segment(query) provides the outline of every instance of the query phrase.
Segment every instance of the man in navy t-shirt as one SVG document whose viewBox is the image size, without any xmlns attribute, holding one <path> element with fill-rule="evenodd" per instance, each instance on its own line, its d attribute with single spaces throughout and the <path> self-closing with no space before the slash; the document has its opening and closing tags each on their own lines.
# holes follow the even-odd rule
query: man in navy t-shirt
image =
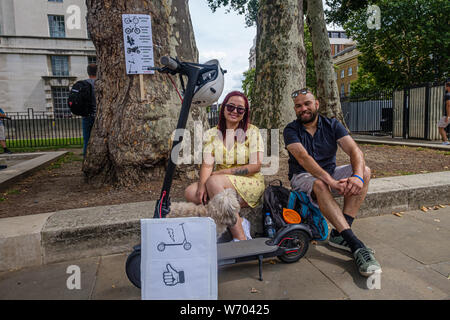
<svg viewBox="0 0 450 320">
<path fill-rule="evenodd" d="M 317 206 L 328 220 L 335 227 L 330 234 L 329 245 L 352 252 L 360 273 L 365 276 L 369 276 L 377 272 L 381 272 L 381 266 L 375 259 L 373 251 L 365 246 L 352 232 L 351 225 L 367 193 L 371 174 L 370 169 L 366 167 L 363 154 L 344 126 L 337 120 L 324 117 L 318 114 L 319 102 L 308 88 L 293 92 L 292 96 L 297 119 L 287 125 L 283 132 L 285 145 L 289 153 L 289 177 L 292 189 L 307 193 L 313 204 Z M 336 167 L 336 154 L 338 145 L 349 155 L 351 165 Z M 344 196 L 344 206 L 342 211 L 332 194 L 336 192 Z"/>
</svg>

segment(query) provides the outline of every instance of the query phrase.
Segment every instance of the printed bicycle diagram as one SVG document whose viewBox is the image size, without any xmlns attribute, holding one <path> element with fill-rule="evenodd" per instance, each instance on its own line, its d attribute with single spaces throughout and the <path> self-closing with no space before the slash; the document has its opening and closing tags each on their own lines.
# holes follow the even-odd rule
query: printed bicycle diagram
<svg viewBox="0 0 450 320">
<path fill-rule="evenodd" d="M 188 243 L 186 236 L 184 228 L 184 222 L 179 225 L 181 226 L 184 238 L 182 242 L 178 243 L 170 243 L 160 242 L 157 246 L 158 251 L 163 252 L 167 246 L 183 246 L 183 248 L 187 251 L 191 249 L 192 245 L 189 241 Z M 173 242 L 175 242 L 174 231 L 172 228 L 167 228 L 168 233 Z"/>
<path fill-rule="evenodd" d="M 125 18 L 124 22 L 126 23 L 124 24 L 129 24 L 133 23 L 134 25 L 134 27 L 129 27 L 125 28 L 125 32 L 126 34 L 130 34 L 134 32 L 136 34 L 140 34 L 141 30 L 137 27 L 138 22 L 139 24 L 139 19 L 136 17 L 132 18 L 134 19 L 129 18 Z"/>
</svg>

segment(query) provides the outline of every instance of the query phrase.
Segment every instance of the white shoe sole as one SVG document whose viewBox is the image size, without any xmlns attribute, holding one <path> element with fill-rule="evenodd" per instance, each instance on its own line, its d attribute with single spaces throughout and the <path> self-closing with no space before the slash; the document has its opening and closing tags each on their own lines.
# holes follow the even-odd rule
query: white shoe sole
<svg viewBox="0 0 450 320">
<path fill-rule="evenodd" d="M 359 271 L 360 274 L 366 277 L 369 277 L 377 273 L 382 273 L 382 269 L 380 268 L 378 269 L 376 269 L 372 271 L 369 271 L 365 272 Z"/>
<path fill-rule="evenodd" d="M 330 241 L 328 241 L 328 244 L 333 247 L 336 248 L 343 250 L 344 250 L 351 253 L 351 251 L 350 247 L 342 245 L 340 245 Z"/>
</svg>

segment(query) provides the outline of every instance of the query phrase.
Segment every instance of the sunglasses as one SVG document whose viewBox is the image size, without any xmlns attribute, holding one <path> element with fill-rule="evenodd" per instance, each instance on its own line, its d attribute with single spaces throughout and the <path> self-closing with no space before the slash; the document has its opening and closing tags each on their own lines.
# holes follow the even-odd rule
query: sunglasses
<svg viewBox="0 0 450 320">
<path fill-rule="evenodd" d="M 231 113 L 235 110 L 236 110 L 239 115 L 241 115 L 245 113 L 246 109 L 243 107 L 238 107 L 230 104 L 226 104 L 225 106 L 227 111 Z"/>
<path fill-rule="evenodd" d="M 294 99 L 301 94 L 304 95 L 306 95 L 308 93 L 312 93 L 312 91 L 308 88 L 304 88 L 299 90 L 294 91 L 291 95 L 292 98 Z"/>
</svg>

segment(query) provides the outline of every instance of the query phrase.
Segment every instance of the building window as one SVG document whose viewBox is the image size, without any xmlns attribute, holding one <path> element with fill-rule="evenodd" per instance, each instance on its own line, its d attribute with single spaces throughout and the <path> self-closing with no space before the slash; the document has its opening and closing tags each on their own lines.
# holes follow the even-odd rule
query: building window
<svg viewBox="0 0 450 320">
<path fill-rule="evenodd" d="M 334 54 L 340 53 L 339 52 L 339 45 L 335 44 L 334 47 Z"/>
<path fill-rule="evenodd" d="M 88 65 L 91 64 L 97 64 L 97 57 L 95 56 L 89 56 L 87 57 L 88 61 Z"/>
<path fill-rule="evenodd" d="M 348 87 L 348 95 L 350 95 L 351 91 L 351 85 L 349 82 Z"/>
<path fill-rule="evenodd" d="M 340 89 L 341 93 L 341 96 L 345 96 L 345 85 L 343 84 L 341 84 L 341 91 Z"/>
<path fill-rule="evenodd" d="M 339 32 L 332 32 L 331 34 L 331 38 L 339 38 Z"/>
<path fill-rule="evenodd" d="M 69 65 L 68 56 L 51 56 L 52 75 L 55 76 L 68 76 L 69 74 Z"/>
<path fill-rule="evenodd" d="M 348 70 L 348 76 L 351 76 L 352 74 L 352 68 L 351 66 Z"/>
<path fill-rule="evenodd" d="M 340 36 L 341 34 L 341 38 L 345 38 L 346 40 L 347 37 L 345 32 L 341 32 Z"/>
<path fill-rule="evenodd" d="M 64 1 L 62 0 L 47 0 L 50 2 L 58 2 L 62 3 Z"/>
<path fill-rule="evenodd" d="M 345 77 L 345 70 L 341 70 L 341 79 Z"/>
<path fill-rule="evenodd" d="M 67 87 L 52 87 L 52 96 L 53 102 L 54 114 L 56 118 L 66 118 L 70 116 L 71 116 L 71 112 L 68 106 L 68 102 L 69 88 Z"/>
<path fill-rule="evenodd" d="M 49 15 L 48 17 L 49 27 L 49 31 L 50 37 L 59 38 L 65 38 L 65 25 L 64 16 L 62 15 Z"/>
</svg>

